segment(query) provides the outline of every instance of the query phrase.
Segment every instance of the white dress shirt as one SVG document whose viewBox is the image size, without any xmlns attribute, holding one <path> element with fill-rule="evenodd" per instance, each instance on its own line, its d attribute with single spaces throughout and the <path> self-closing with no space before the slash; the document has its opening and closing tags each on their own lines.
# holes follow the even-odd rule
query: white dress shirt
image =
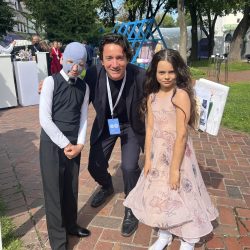
<svg viewBox="0 0 250 250">
<path fill-rule="evenodd" d="M 70 142 L 64 134 L 63 134 L 52 120 L 52 105 L 54 86 L 54 80 L 52 76 L 48 76 L 50 77 L 45 78 L 40 96 L 39 114 L 40 124 L 43 129 L 53 142 L 61 148 L 65 148 Z M 89 88 L 86 83 L 86 90 L 84 100 L 81 108 L 80 125 L 79 129 L 78 136 L 77 144 L 85 144 L 87 125 L 88 108 L 89 102 Z M 61 69 L 60 73 L 67 82 L 69 79 L 68 75 Z"/>
<path fill-rule="evenodd" d="M 12 51 L 14 46 L 12 45 L 14 44 L 11 44 L 6 48 L 0 45 L 0 54 L 10 54 Z"/>
</svg>

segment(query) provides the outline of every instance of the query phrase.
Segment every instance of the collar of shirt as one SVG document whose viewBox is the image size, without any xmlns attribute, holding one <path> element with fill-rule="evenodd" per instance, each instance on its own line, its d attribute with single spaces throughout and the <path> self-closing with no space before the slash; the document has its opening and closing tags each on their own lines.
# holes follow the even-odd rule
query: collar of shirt
<svg viewBox="0 0 250 250">
<path fill-rule="evenodd" d="M 69 81 L 69 77 L 62 68 L 60 72 L 60 73 L 67 82 Z"/>
<path fill-rule="evenodd" d="M 66 82 L 67 81 L 70 85 L 74 85 L 75 84 L 78 77 L 74 78 L 70 79 L 72 78 L 69 78 L 69 77 L 65 72 L 63 69 L 60 71 L 61 76 L 62 75 Z"/>
</svg>

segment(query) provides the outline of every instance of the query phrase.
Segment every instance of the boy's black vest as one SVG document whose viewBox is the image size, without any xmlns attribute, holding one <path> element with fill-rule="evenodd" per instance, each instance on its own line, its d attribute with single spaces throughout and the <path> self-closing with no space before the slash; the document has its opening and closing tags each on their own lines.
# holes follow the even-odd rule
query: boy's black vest
<svg viewBox="0 0 250 250">
<path fill-rule="evenodd" d="M 60 73 L 52 75 L 54 82 L 54 86 L 52 106 L 52 120 L 64 135 L 72 142 L 76 142 L 77 140 L 80 123 L 81 109 L 84 100 L 86 89 L 86 85 L 84 81 L 78 78 L 76 82 L 72 85 L 67 82 Z M 41 135 L 41 140 L 51 140 L 42 128 Z"/>
</svg>

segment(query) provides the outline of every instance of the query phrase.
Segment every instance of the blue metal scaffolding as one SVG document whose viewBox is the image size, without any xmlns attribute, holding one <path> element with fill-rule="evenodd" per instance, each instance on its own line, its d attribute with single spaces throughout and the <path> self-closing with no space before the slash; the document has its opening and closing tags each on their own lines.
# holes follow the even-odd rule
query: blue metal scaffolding
<svg viewBox="0 0 250 250">
<path fill-rule="evenodd" d="M 151 42 L 152 43 L 157 44 L 160 40 L 165 49 L 166 47 L 167 49 L 167 45 L 163 37 L 159 28 L 156 23 L 154 18 L 150 19 L 147 19 L 131 22 L 116 23 L 116 24 L 111 32 L 120 34 L 124 35 L 127 38 L 130 43 L 132 48 L 134 51 L 134 55 L 131 61 L 131 63 L 137 64 L 137 59 L 140 54 L 141 50 L 143 46 L 144 45 Z M 157 31 L 158 33 L 159 38 L 154 37 Z M 156 29 L 157 30 L 153 33 L 154 32 L 152 31 Z"/>
</svg>

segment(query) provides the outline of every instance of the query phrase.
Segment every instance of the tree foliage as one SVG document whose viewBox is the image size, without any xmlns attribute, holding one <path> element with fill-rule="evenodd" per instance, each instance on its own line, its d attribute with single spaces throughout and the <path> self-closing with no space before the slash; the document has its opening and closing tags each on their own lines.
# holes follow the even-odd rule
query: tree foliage
<svg viewBox="0 0 250 250">
<path fill-rule="evenodd" d="M 131 21 L 140 20 L 144 18 L 148 19 L 152 18 L 156 18 L 160 13 L 161 19 L 157 19 L 157 25 L 160 26 L 165 18 L 166 14 L 172 9 L 170 8 L 169 7 L 169 0 L 124 0 L 124 7 L 128 14 L 128 20 Z"/>
<path fill-rule="evenodd" d="M 35 22 L 35 26 L 38 33 L 43 29 L 47 32 L 49 39 L 59 39 L 65 41 L 88 39 L 95 41 L 101 35 L 100 30 L 105 30 L 101 28 L 103 25 L 109 30 L 114 26 L 115 20 L 126 21 L 131 21 L 140 20 L 145 18 L 149 19 L 154 17 L 158 26 L 167 27 L 174 26 L 174 21 L 170 16 L 171 12 L 177 10 L 177 0 L 125 0 L 119 1 L 120 6 L 114 5 L 119 0 L 67 0 L 69 1 L 61 0 L 54 1 L 46 0 L 23 0 L 27 6 L 31 13 L 31 17 Z M 198 25 L 208 39 L 209 43 L 209 56 L 213 53 L 214 44 L 215 26 L 217 18 L 239 10 L 244 11 L 244 22 L 240 22 L 233 39 L 236 42 L 232 44 L 231 50 L 235 52 L 230 54 L 236 56 L 237 45 L 242 44 L 244 34 L 249 26 L 249 15 L 246 9 L 250 4 L 250 0 L 181 0 L 185 5 L 185 19 L 186 24 L 191 23 L 192 27 L 191 31 L 192 35 L 192 44 L 191 59 L 197 59 L 198 49 Z M 178 17 L 176 25 L 181 26 Z M 1 11 L 1 18 L 6 11 Z M 0 22 L 1 25 L 5 22 Z M 4 2 L 1 0 L 0 3 Z"/>
<path fill-rule="evenodd" d="M 49 39 L 58 39 L 65 42 L 69 42 L 74 40 L 81 41 L 89 38 L 89 36 L 93 37 L 93 31 L 96 31 L 96 36 L 98 36 L 98 30 L 100 29 L 101 25 L 98 19 L 97 10 L 98 0 L 66 0 L 68 1 L 60 0 L 55 1 L 43 0 L 24 0 L 27 7 L 30 11 L 32 16 L 37 22 L 37 27 L 42 27 L 46 32 Z"/>
<path fill-rule="evenodd" d="M 128 15 L 128 20 L 131 21 L 135 21 L 137 19 L 142 19 L 146 12 L 148 4 L 152 1 L 146 0 L 125 0 L 124 3 L 124 7 L 126 11 L 127 9 Z"/>
<path fill-rule="evenodd" d="M 161 27 L 176 27 L 177 24 L 173 17 L 171 15 L 167 14 L 167 16 L 166 14 L 161 24 Z M 155 18 L 157 23 L 159 23 L 162 18 L 162 14 L 160 14 L 155 17 L 157 18 Z"/>
<path fill-rule="evenodd" d="M 21 13 L 33 23 L 35 31 L 39 34 L 43 29 L 43 28 L 45 25 L 45 16 L 49 6 L 46 5 L 46 1 L 44 0 L 38 0 L 40 1 L 32 0 L 24 0 L 24 2 L 30 12 L 28 13 Z M 48 7 L 45 7 L 46 6 Z"/>
<path fill-rule="evenodd" d="M 6 32 L 11 31 L 12 31 L 14 26 L 16 23 L 16 21 L 14 19 L 14 12 L 12 8 L 8 5 L 8 3 L 2 0 L 0 0 L 0 33 L 0 37 L 3 37 L 1 36 L 6 35 Z"/>
<path fill-rule="evenodd" d="M 111 0 L 99 0 L 99 5 L 98 3 L 99 9 L 99 13 L 100 11 L 102 21 L 105 26 L 112 27 L 115 25 L 115 19 L 118 13 L 117 9 L 113 6 L 113 1 Z"/>
<path fill-rule="evenodd" d="M 244 6 L 243 2 L 249 2 L 249 0 L 229 0 L 231 1 L 225 0 L 185 0 L 185 4 L 186 8 L 189 12 L 191 19 L 191 23 L 192 27 L 191 31 L 192 37 L 192 44 L 191 59 L 193 60 L 197 59 L 198 53 L 198 25 L 208 39 L 208 51 L 209 57 L 213 52 L 214 45 L 215 27 L 216 21 L 219 16 L 224 16 L 230 13 L 235 12 Z M 176 4 L 176 0 L 169 0 L 168 4 L 171 8 L 175 9 L 177 8 Z"/>
</svg>

